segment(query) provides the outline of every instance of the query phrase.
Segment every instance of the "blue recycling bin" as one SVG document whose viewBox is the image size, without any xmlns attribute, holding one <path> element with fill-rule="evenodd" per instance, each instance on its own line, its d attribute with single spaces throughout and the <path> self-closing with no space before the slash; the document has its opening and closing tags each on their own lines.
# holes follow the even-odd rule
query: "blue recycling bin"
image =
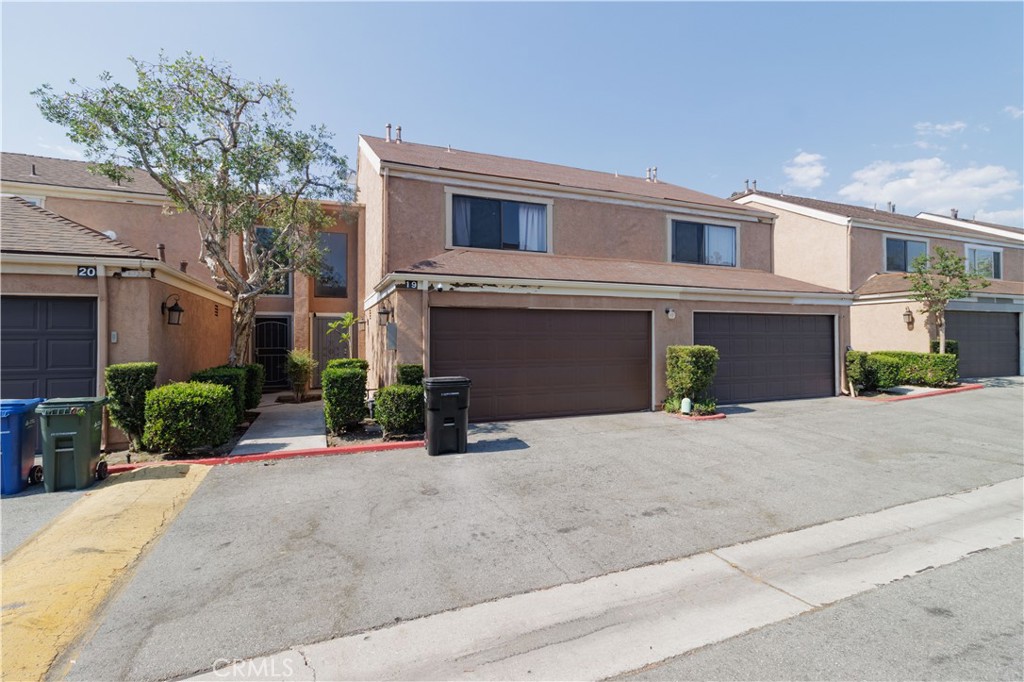
<svg viewBox="0 0 1024 682">
<path fill-rule="evenodd" d="M 40 398 L 19 400 L 7 399 L 0 400 L 0 417 L 2 424 L 0 431 L 0 493 L 7 495 L 19 493 L 24 489 L 34 466 L 36 445 L 36 420 L 35 407 L 44 401 Z"/>
</svg>

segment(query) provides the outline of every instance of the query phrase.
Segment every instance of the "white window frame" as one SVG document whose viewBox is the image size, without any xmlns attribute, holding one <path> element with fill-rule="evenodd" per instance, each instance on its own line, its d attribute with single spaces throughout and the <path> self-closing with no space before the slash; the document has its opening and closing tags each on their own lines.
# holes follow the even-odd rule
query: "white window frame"
<svg viewBox="0 0 1024 682">
<path fill-rule="evenodd" d="M 445 186 L 445 249 L 462 249 L 474 251 L 493 252 L 497 251 L 515 253 L 538 254 L 553 254 L 553 212 L 554 199 L 529 195 L 484 191 L 468 188 L 453 186 Z M 496 249 L 453 245 L 453 199 L 454 195 L 470 196 L 489 199 L 511 201 L 542 205 L 546 206 L 546 251 L 533 251 L 509 249 Z"/>
<path fill-rule="evenodd" d="M 730 267 L 740 269 L 741 265 L 741 237 L 742 223 L 716 219 L 708 219 L 699 215 L 679 214 L 667 214 L 666 219 L 666 262 L 677 265 L 691 265 L 704 267 L 725 268 Z M 735 237 L 735 265 L 730 265 L 699 263 L 679 262 L 673 260 L 673 221 L 702 224 L 705 228 L 709 226 L 720 227 L 730 227 L 734 229 Z"/>
<path fill-rule="evenodd" d="M 888 241 L 893 240 L 923 242 L 925 245 L 925 255 L 930 254 L 931 250 L 930 239 L 923 237 L 919 237 L 907 235 L 889 234 L 883 235 L 883 247 L 881 256 L 882 266 L 879 272 L 886 273 L 910 273 L 909 269 L 910 263 L 907 264 L 908 270 L 889 270 L 887 257 L 888 247 Z"/>
<path fill-rule="evenodd" d="M 994 275 L 990 279 L 997 280 L 1002 280 L 1005 267 L 1005 256 L 1003 247 L 988 246 L 979 244 L 967 243 L 964 247 L 965 258 L 968 269 L 970 270 L 971 250 L 975 250 L 986 251 L 1000 254 L 1000 271 L 998 276 Z"/>
</svg>

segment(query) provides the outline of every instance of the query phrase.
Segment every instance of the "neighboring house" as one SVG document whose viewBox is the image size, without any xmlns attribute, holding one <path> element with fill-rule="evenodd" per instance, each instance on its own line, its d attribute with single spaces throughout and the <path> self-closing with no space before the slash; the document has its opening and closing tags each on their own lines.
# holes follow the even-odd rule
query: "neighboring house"
<svg viewBox="0 0 1024 682">
<path fill-rule="evenodd" d="M 841 350 L 848 344 L 849 296 L 828 286 L 805 283 L 772 273 L 773 215 L 663 182 L 365 136 L 359 138 L 357 200 L 365 206 L 366 356 L 371 366 L 371 387 L 393 382 L 398 363 L 422 363 L 429 376 L 462 375 L 473 380 L 470 413 L 473 421 L 655 409 L 668 394 L 665 382 L 665 350 L 671 344 L 710 344 L 719 348 L 721 360 L 713 394 L 722 402 L 837 395 L 841 386 Z"/>
<path fill-rule="evenodd" d="M 1020 341 L 1024 333 L 1024 243 L 1007 228 L 1005 234 L 963 225 L 903 215 L 894 212 L 756 190 L 732 196 L 737 204 L 775 213 L 775 272 L 855 294 L 851 315 L 851 345 L 858 350 L 906 350 L 928 352 L 930 340 L 938 337 L 933 324 L 919 313 L 919 304 L 909 298 L 910 287 L 905 275 L 916 256 L 942 246 L 966 258 L 969 266 L 991 277 L 991 286 L 972 294 L 968 299 L 952 302 L 948 308 L 946 337 L 960 343 L 960 374 L 966 377 L 1020 375 L 1024 358 Z M 909 310 L 913 319 L 908 325 L 904 317 Z"/>
<path fill-rule="evenodd" d="M 956 209 L 952 209 L 949 217 L 925 212 L 918 213 L 915 217 L 922 219 L 962 228 L 971 229 L 987 234 L 1011 238 L 1020 242 L 1024 247 L 1024 228 L 960 218 Z"/>
<path fill-rule="evenodd" d="M 103 372 L 108 364 L 146 360 L 159 362 L 158 383 L 185 379 L 194 371 L 222 363 L 222 349 L 230 340 L 230 299 L 210 285 L 185 274 L 153 256 L 14 196 L 0 198 L 0 294 L 0 395 L 7 398 L 104 396 Z M 180 325 L 170 325 L 166 308 L 177 306 L 183 311 Z"/>
<path fill-rule="evenodd" d="M 165 210 L 169 203 L 161 187 L 145 173 L 136 170 L 133 182 L 118 184 L 91 172 L 86 162 L 4 152 L 0 158 L 0 191 L 5 195 L 16 195 L 66 219 L 88 227 L 131 247 L 156 255 L 171 268 L 187 273 L 188 279 L 214 286 L 206 265 L 199 261 L 200 243 L 195 220 L 190 215 Z M 320 278 L 294 274 L 278 294 L 265 297 L 258 305 L 253 357 L 266 366 L 268 388 L 286 387 L 285 358 L 291 348 L 311 349 L 321 362 L 347 353 L 336 338 L 325 337 L 326 325 L 345 312 L 357 312 L 359 282 L 349 275 L 359 272 L 359 231 L 362 218 L 357 208 L 328 203 L 327 208 L 338 215 L 337 224 L 325 231 L 321 242 L 325 250 L 325 268 Z M 226 362 L 229 343 L 212 347 L 218 352 L 213 365 Z M 236 263 L 241 261 L 237 243 L 233 252 Z M 230 302 L 221 314 L 230 319 Z M 314 373 L 318 385 L 319 372 Z"/>
</svg>

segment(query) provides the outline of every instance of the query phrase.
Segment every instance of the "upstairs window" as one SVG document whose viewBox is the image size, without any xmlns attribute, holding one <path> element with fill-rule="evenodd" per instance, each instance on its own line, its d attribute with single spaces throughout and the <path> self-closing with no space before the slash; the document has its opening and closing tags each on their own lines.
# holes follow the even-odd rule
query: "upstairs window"
<svg viewBox="0 0 1024 682">
<path fill-rule="evenodd" d="M 256 227 L 256 238 L 259 243 L 256 249 L 265 252 L 271 249 L 277 236 L 277 232 L 273 229 L 268 227 Z M 277 283 L 267 289 L 266 295 L 271 296 L 291 296 L 291 273 L 281 277 Z M 285 266 L 289 262 L 287 258 L 283 258 Z"/>
<path fill-rule="evenodd" d="M 315 281 L 315 297 L 324 297 L 347 298 L 347 234 L 323 232 L 319 236 L 319 244 L 323 253 L 320 272 Z"/>
<path fill-rule="evenodd" d="M 886 237 L 886 270 L 890 272 L 910 272 L 914 260 L 920 256 L 927 254 L 928 247 L 925 241 L 912 240 Z"/>
<path fill-rule="evenodd" d="M 479 248 L 548 252 L 548 205 L 500 199 L 492 199 L 473 196 L 453 195 L 452 200 L 452 245 L 457 246 Z"/>
<path fill-rule="evenodd" d="M 736 227 L 715 225 L 684 221 L 673 220 L 671 237 L 672 253 L 672 262 L 736 267 Z"/>
<path fill-rule="evenodd" d="M 1002 255 L 1001 249 L 982 247 L 968 246 L 966 250 L 967 252 L 967 264 L 970 271 L 988 278 L 995 279 L 1002 279 L 1001 265 Z"/>
</svg>

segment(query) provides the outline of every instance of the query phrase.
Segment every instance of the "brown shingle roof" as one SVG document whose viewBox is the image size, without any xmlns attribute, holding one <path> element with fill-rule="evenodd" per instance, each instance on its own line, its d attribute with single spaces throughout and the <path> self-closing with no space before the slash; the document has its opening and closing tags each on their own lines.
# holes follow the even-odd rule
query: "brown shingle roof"
<svg viewBox="0 0 1024 682">
<path fill-rule="evenodd" d="M 753 290 L 786 293 L 842 293 L 835 290 L 761 271 L 724 267 L 558 256 L 499 251 L 452 250 L 396 271 L 400 273 L 460 276 L 479 278 L 512 278 L 532 280 L 547 280 L 721 289 L 737 291 Z"/>
<path fill-rule="evenodd" d="M 858 296 L 884 294 L 905 293 L 911 290 L 910 284 L 903 273 L 874 274 L 854 293 Z M 1000 280 L 991 280 L 990 286 L 977 291 L 975 295 L 991 296 L 1006 295 L 1014 295 L 1019 296 L 1024 295 L 1024 282 L 1020 282 Z"/>
<path fill-rule="evenodd" d="M 17 153 L 3 152 L 0 156 L 0 177 L 3 181 L 34 184 L 44 186 L 54 186 L 98 190 L 115 191 L 134 194 L 165 196 L 163 188 L 145 172 L 136 169 L 133 174 L 134 181 L 117 185 L 104 176 L 91 173 L 87 162 L 74 160 L 51 158 Z"/>
<path fill-rule="evenodd" d="M 0 251 L 7 253 L 21 253 L 153 259 L 151 255 L 120 242 L 111 239 L 99 232 L 34 205 L 19 197 L 1 197 L 0 202 Z"/>
<path fill-rule="evenodd" d="M 545 183 L 567 189 L 579 189 L 618 193 L 631 196 L 683 202 L 701 205 L 743 213 L 752 211 L 724 199 L 660 181 L 651 183 L 642 178 L 579 169 L 565 166 L 406 142 L 398 143 L 363 135 L 362 139 L 382 161 L 426 168 Z M 755 215 L 764 213 L 759 211 Z"/>
<path fill-rule="evenodd" d="M 847 217 L 860 221 L 895 227 L 900 227 L 924 231 L 937 234 L 951 234 L 971 237 L 988 241 L 998 241 L 1019 246 L 1019 241 L 991 234 L 982 235 L 976 230 L 948 225 L 924 219 L 883 210 L 859 206 L 757 190 L 746 192 L 733 198 L 744 196 L 762 196 L 825 212 Z"/>
</svg>

